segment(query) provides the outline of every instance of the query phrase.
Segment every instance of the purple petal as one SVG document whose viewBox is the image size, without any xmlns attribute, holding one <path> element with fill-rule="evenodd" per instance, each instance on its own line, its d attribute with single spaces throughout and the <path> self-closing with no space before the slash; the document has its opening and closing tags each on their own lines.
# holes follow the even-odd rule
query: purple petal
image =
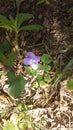
<svg viewBox="0 0 73 130">
<path fill-rule="evenodd" d="M 39 56 L 35 56 L 35 60 L 38 62 L 39 62 L 41 57 Z"/>
<path fill-rule="evenodd" d="M 26 56 L 32 59 L 36 58 L 35 57 L 35 54 L 32 52 L 28 52 L 27 51 Z"/>
<path fill-rule="evenodd" d="M 24 65 L 31 65 L 33 61 L 31 58 L 24 58 L 23 61 Z"/>
<path fill-rule="evenodd" d="M 33 70 L 37 70 L 38 68 L 38 64 L 33 64 L 35 63 L 31 64 L 31 66 Z"/>
</svg>

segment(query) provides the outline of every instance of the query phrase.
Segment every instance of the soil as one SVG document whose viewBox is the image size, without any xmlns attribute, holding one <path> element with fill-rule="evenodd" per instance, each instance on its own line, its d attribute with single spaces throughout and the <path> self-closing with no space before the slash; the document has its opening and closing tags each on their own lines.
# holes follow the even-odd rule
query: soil
<svg viewBox="0 0 73 130">
<path fill-rule="evenodd" d="M 16 69 L 17 73 L 22 73 L 23 75 L 22 69 L 23 67 L 21 62 L 20 64 L 20 62 L 23 56 L 24 58 L 25 51 L 32 51 L 36 53 L 37 54 L 41 55 L 44 53 L 49 53 L 51 57 L 51 59 L 52 71 L 56 71 L 56 70 L 55 66 L 56 66 L 62 71 L 63 69 L 73 56 L 73 12 L 69 12 L 69 10 L 73 5 L 73 0 L 50 0 L 49 4 L 44 3 L 39 5 L 37 5 L 37 1 L 33 0 L 21 0 L 19 8 L 18 7 L 16 3 L 17 2 L 12 0 L 8 0 L 2 1 L 0 0 L 0 14 L 7 16 L 11 15 L 15 17 L 18 8 L 20 14 L 21 13 L 30 13 L 34 15 L 34 19 L 26 23 L 29 24 L 39 24 L 43 26 L 43 30 L 39 31 L 23 31 L 19 33 L 19 44 L 21 51 L 20 50 L 21 56 L 19 57 L 19 61 L 17 58 L 17 64 Z M 57 88 L 52 89 L 50 83 L 44 91 L 42 88 L 37 88 L 32 98 L 30 98 L 33 93 L 28 90 L 28 93 L 22 94 L 21 98 L 20 96 L 20 101 L 25 99 L 25 101 L 27 97 L 29 97 L 30 101 L 26 103 L 30 105 L 34 104 L 33 105 L 33 109 L 28 111 L 28 113 L 33 116 L 32 117 L 34 120 L 35 125 L 38 126 L 37 130 L 72 130 L 73 128 L 73 91 L 70 91 L 66 89 L 66 84 L 69 77 L 73 76 L 73 65 L 70 70 L 64 79 L 58 84 Z M 0 96 L 0 104 L 4 104 L 4 110 L 11 105 L 12 108 L 12 103 L 14 106 L 14 100 L 12 101 L 10 97 L 5 92 L 1 91 Z M 2 42 L 6 37 L 9 41 L 10 39 L 11 45 L 14 41 L 14 34 L 7 31 L 3 29 L 0 29 L 0 40 L 1 44 Z M 6 79 L 2 76 L 0 80 L 1 88 L 4 87 Z M 45 99 L 44 93 L 47 93 L 48 100 Z M 5 69 L 2 65 L 0 69 Z M 54 66 L 55 63 L 56 65 Z M 27 94 L 30 93 L 32 94 Z M 37 115 L 36 113 L 37 110 Z"/>
</svg>

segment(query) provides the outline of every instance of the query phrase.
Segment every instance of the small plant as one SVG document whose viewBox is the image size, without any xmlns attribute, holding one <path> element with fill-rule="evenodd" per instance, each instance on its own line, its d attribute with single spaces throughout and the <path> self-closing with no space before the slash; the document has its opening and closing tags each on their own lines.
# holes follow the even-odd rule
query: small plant
<svg viewBox="0 0 73 130">
<path fill-rule="evenodd" d="M 42 86 L 40 87 L 45 87 L 47 83 L 51 82 L 52 79 L 48 73 L 51 69 L 51 66 L 49 65 L 50 57 L 48 54 L 44 54 L 40 57 L 41 56 L 35 56 L 35 54 L 31 52 L 27 52 L 26 55 L 26 56 L 23 60 L 24 65 L 28 66 L 26 67 L 25 68 L 26 72 L 30 75 L 35 76 L 38 83 L 38 85 Z"/>
<path fill-rule="evenodd" d="M 3 130 L 11 130 L 9 129 L 14 130 L 27 130 L 25 129 L 35 130 L 35 128 L 34 123 L 33 125 L 31 118 L 25 113 L 27 112 L 21 112 L 19 115 L 14 118 L 15 122 L 12 120 L 7 120 L 4 126 L 3 125 Z"/>
<path fill-rule="evenodd" d="M 32 14 L 24 13 L 19 13 L 21 14 L 17 14 L 16 18 L 14 18 L 11 16 L 8 17 L 10 18 L 6 18 L 4 15 L 0 15 L 0 27 L 3 28 L 10 30 L 15 32 L 15 46 L 16 50 L 19 50 L 18 39 L 18 33 L 23 30 L 30 30 L 28 31 L 33 30 L 41 30 L 42 28 L 42 26 L 36 24 L 32 25 L 26 25 L 24 26 L 23 24 L 24 22 L 29 20 L 33 18 L 33 15 Z"/>
</svg>

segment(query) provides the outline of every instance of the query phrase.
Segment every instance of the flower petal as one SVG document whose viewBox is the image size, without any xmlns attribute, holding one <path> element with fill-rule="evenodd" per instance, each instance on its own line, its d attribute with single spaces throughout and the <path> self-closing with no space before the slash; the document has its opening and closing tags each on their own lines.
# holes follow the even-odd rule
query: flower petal
<svg viewBox="0 0 73 130">
<path fill-rule="evenodd" d="M 38 62 L 39 62 L 41 57 L 39 56 L 35 56 L 35 60 Z"/>
<path fill-rule="evenodd" d="M 31 64 L 31 66 L 33 70 L 37 70 L 38 68 L 38 64 L 33 64 L 35 63 Z"/>
<path fill-rule="evenodd" d="M 35 57 L 35 54 L 32 52 L 28 52 L 27 51 L 26 56 L 32 59 L 36 58 Z"/>
<path fill-rule="evenodd" d="M 31 65 L 33 60 L 30 58 L 24 58 L 23 61 L 24 65 Z"/>
</svg>

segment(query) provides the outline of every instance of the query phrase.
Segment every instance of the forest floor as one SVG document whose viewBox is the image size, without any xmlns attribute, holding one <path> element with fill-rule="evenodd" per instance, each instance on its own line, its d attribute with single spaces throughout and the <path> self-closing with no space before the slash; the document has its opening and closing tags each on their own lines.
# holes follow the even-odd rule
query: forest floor
<svg viewBox="0 0 73 130">
<path fill-rule="evenodd" d="M 22 60 L 25 55 L 25 51 L 31 51 L 40 56 L 45 53 L 49 53 L 50 54 L 52 63 L 51 62 L 52 69 L 50 73 L 56 73 L 59 69 L 61 73 L 63 69 L 73 56 L 73 12 L 69 12 L 69 10 L 73 5 L 73 1 L 71 0 L 63 0 L 65 1 L 57 0 L 50 0 L 49 4 L 44 3 L 39 5 L 37 5 L 37 1 L 33 0 L 27 0 L 29 1 L 23 0 L 20 5 L 19 12 L 22 13 L 30 13 L 34 15 L 34 19 L 29 21 L 28 24 L 39 24 L 43 26 L 43 30 L 39 31 L 25 31 L 20 32 L 19 37 L 19 43 L 21 52 L 16 62 L 17 62 L 15 70 L 16 73 L 21 74 L 23 74 L 26 78 L 26 75 L 24 74 Z M 71 91 L 66 88 L 67 82 L 67 80 L 71 77 L 73 77 L 73 65 L 65 76 L 62 80 L 61 80 L 57 86 L 57 87 L 53 88 L 51 87 L 51 83 L 47 85 L 44 89 L 39 86 L 32 90 L 31 87 L 33 88 L 33 85 L 35 85 L 35 81 L 31 78 L 26 89 L 25 90 L 18 99 L 14 99 L 8 95 L 7 91 L 6 90 L 6 82 L 7 80 L 6 75 L 1 74 L 0 77 L 0 130 L 2 130 L 2 127 L 6 120 L 12 119 L 13 120 L 15 119 L 18 113 L 17 106 L 16 104 L 24 104 L 25 102 L 26 109 L 27 107 L 26 111 L 31 117 L 32 122 L 35 124 L 35 128 L 31 129 L 32 128 L 27 128 L 24 130 L 73 130 L 73 91 Z M 15 1 L 9 0 L 2 1 L 0 0 L 0 14 L 7 16 L 11 15 L 15 17 L 16 13 L 16 6 Z M 14 41 L 14 34 L 10 34 L 12 33 L 6 30 L 6 34 L 4 29 L 0 29 L 0 42 L 2 42 L 6 37 L 12 44 Z M 7 66 L 2 66 L 4 65 L 0 63 L 0 71 L 8 69 Z"/>
</svg>

